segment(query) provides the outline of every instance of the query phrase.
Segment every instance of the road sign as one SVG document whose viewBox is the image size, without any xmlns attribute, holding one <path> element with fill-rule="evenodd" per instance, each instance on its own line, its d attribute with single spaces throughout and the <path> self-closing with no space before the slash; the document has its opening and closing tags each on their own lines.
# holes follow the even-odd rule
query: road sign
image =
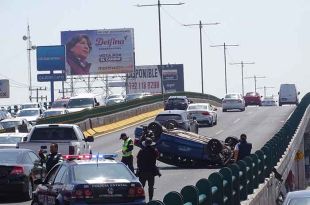
<svg viewBox="0 0 310 205">
<path fill-rule="evenodd" d="M 61 45 L 57 46 L 39 46 L 36 48 L 37 58 L 37 70 L 40 71 L 44 71 L 65 70 L 65 46 Z"/>
<path fill-rule="evenodd" d="M 37 76 L 37 80 L 40 82 L 55 81 L 66 81 L 66 75 L 63 73 L 54 73 L 52 74 L 38 74 Z"/>
</svg>

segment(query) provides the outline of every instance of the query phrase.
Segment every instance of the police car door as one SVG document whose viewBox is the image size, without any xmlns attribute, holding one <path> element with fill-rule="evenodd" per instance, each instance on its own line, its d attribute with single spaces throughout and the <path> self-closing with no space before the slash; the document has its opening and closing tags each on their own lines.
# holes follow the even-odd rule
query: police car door
<svg viewBox="0 0 310 205">
<path fill-rule="evenodd" d="M 55 179 L 58 172 L 58 169 L 60 165 L 56 165 L 50 171 L 46 177 L 43 184 L 39 185 L 37 191 L 37 196 L 39 204 L 46 205 L 54 205 L 56 201 L 56 194 L 53 190 L 53 183 Z"/>
</svg>

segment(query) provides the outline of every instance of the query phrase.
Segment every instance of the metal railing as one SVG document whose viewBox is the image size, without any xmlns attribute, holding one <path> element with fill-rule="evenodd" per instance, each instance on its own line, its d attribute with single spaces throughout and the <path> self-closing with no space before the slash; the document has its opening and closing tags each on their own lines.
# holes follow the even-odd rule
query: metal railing
<svg viewBox="0 0 310 205">
<path fill-rule="evenodd" d="M 239 204 L 248 198 L 248 195 L 253 194 L 254 189 L 258 188 L 259 184 L 264 183 L 265 179 L 269 177 L 273 169 L 284 153 L 296 131 L 308 106 L 310 103 L 310 92 L 303 97 L 303 98 L 290 117 L 279 131 L 259 150 L 242 160 L 221 169 L 217 172 L 212 173 L 207 179 L 204 178 L 199 180 L 195 185 L 190 185 L 183 187 L 180 193 L 174 191 L 167 193 L 164 197 L 163 202 L 158 200 L 151 201 L 146 204 L 150 205 L 208 205 L 215 204 L 220 205 L 233 204 Z"/>
</svg>

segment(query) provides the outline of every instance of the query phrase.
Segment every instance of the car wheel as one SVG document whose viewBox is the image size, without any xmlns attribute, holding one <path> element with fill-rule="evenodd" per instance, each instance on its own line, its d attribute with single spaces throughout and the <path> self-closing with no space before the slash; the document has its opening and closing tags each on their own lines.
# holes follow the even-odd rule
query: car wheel
<svg viewBox="0 0 310 205">
<path fill-rule="evenodd" d="M 22 198 L 25 198 L 27 201 L 32 199 L 33 186 L 31 180 L 28 180 L 28 185 L 27 183 L 26 187 L 27 185 L 26 190 L 23 194 L 24 197 Z"/>
<path fill-rule="evenodd" d="M 40 205 L 40 204 L 37 199 L 33 199 L 31 203 L 31 205 Z"/>
<path fill-rule="evenodd" d="M 215 119 L 214 125 L 217 125 L 217 116 Z"/>
</svg>

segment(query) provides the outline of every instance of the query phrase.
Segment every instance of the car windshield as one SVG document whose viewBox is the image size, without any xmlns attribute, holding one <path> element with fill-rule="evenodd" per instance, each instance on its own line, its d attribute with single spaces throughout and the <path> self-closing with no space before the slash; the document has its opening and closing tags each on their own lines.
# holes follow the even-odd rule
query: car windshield
<svg viewBox="0 0 310 205">
<path fill-rule="evenodd" d="M 228 94 L 224 97 L 227 99 L 238 99 L 239 97 L 239 95 L 237 94 Z"/>
<path fill-rule="evenodd" d="M 21 117 L 26 116 L 39 116 L 40 114 L 39 115 L 39 110 L 21 110 L 19 114 L 17 116 Z"/>
<path fill-rule="evenodd" d="M 123 98 L 123 96 L 119 94 L 115 94 L 117 95 L 111 95 L 107 97 L 107 99 L 116 98 Z"/>
<path fill-rule="evenodd" d="M 0 151 L 0 163 L 17 163 L 19 154 L 20 154 L 19 152 L 5 151 Z"/>
<path fill-rule="evenodd" d="M 64 108 L 65 106 L 68 102 L 69 101 L 54 101 L 51 107 L 54 108 Z"/>
<path fill-rule="evenodd" d="M 168 99 L 168 103 L 184 103 L 185 101 L 185 99 L 179 98 L 171 98 L 173 99 Z"/>
<path fill-rule="evenodd" d="M 288 205 L 309 205 L 310 203 L 310 197 L 305 197 L 303 198 L 294 198 L 289 201 Z"/>
<path fill-rule="evenodd" d="M 249 92 L 251 93 L 247 93 L 246 96 L 255 96 L 257 95 L 253 92 Z"/>
<path fill-rule="evenodd" d="M 130 173 L 130 172 L 123 164 L 115 163 L 101 163 L 97 164 L 82 164 L 76 165 L 73 167 L 73 171 L 74 175 L 76 181 L 104 181 L 110 179 L 126 179 L 130 181 L 135 177 Z"/>
<path fill-rule="evenodd" d="M 39 106 L 36 104 L 23 104 L 25 105 L 21 105 L 21 109 L 32 108 L 36 108 Z"/>
<path fill-rule="evenodd" d="M 93 107 L 94 100 L 91 98 L 78 98 L 74 99 L 70 99 L 68 103 L 67 108 L 84 108 Z"/>
<path fill-rule="evenodd" d="M 22 125 L 22 122 L 20 121 L 7 121 L 3 122 L 4 121 L 0 122 L 2 127 L 5 129 L 7 128 L 11 128 L 19 125 Z"/>
<path fill-rule="evenodd" d="M 59 115 L 64 114 L 63 111 L 59 110 L 60 111 L 53 111 L 49 110 L 51 111 L 46 111 L 43 113 L 43 117 L 46 117 Z"/>
<path fill-rule="evenodd" d="M 34 141 L 47 140 L 51 141 L 64 140 L 77 140 L 77 136 L 75 134 L 74 130 L 71 128 L 61 127 L 57 128 L 53 127 L 45 127 L 43 128 L 36 128 L 33 132 L 31 136 L 31 140 Z"/>
<path fill-rule="evenodd" d="M 174 114 L 164 115 L 160 115 L 162 114 L 158 115 L 155 119 L 155 121 L 160 121 L 175 120 L 182 120 L 182 119 L 181 115 Z"/>
<path fill-rule="evenodd" d="M 10 136 L 6 137 L 0 137 L 0 144 L 16 144 L 21 141 L 22 141 L 22 137 L 13 136 Z"/>
<path fill-rule="evenodd" d="M 128 100 L 132 100 L 140 98 L 144 97 L 143 96 L 143 94 L 141 93 L 138 93 L 134 94 L 128 94 L 126 97 L 127 102 Z"/>
<path fill-rule="evenodd" d="M 208 109 L 208 105 L 190 105 L 188 108 L 188 110 L 195 110 L 200 109 L 207 110 Z"/>
</svg>

